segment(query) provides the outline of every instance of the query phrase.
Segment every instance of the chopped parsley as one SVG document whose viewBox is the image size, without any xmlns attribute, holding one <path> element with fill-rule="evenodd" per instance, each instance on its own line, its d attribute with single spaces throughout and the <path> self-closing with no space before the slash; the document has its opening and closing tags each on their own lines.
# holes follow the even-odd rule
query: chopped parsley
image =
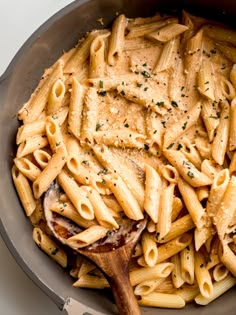
<svg viewBox="0 0 236 315">
<path fill-rule="evenodd" d="M 98 131 L 102 126 L 102 125 L 98 123 L 97 125 L 96 123 L 96 131 Z"/>
<path fill-rule="evenodd" d="M 137 83 L 137 87 L 142 87 L 143 84 L 141 83 Z"/>
<path fill-rule="evenodd" d="M 103 169 L 99 171 L 97 175 L 101 175 L 102 174 L 106 175 L 108 170 L 105 168 L 103 168 Z"/>
<path fill-rule="evenodd" d="M 125 96 L 125 93 L 123 89 L 120 93 L 122 96 Z"/>
<path fill-rule="evenodd" d="M 51 253 L 51 255 L 56 255 L 58 253 L 59 249 L 57 248 L 55 248 Z"/>
<path fill-rule="evenodd" d="M 145 62 L 142 66 L 146 67 L 147 65 Z"/>
<path fill-rule="evenodd" d="M 100 80 L 99 83 L 99 87 L 102 88 L 103 88 L 104 84 L 103 86 L 103 81 Z"/>
<path fill-rule="evenodd" d="M 145 86 L 144 91 L 147 91 L 148 89 L 148 87 L 146 87 Z"/>
<path fill-rule="evenodd" d="M 149 146 L 146 144 L 144 144 L 144 149 L 148 151 L 149 150 Z"/>
<path fill-rule="evenodd" d="M 123 125 L 125 126 L 123 127 L 128 128 L 129 126 L 129 124 L 127 123 Z"/>
<path fill-rule="evenodd" d="M 106 180 L 104 179 L 102 179 L 102 184 L 106 184 Z"/>
<path fill-rule="evenodd" d="M 185 130 L 187 125 L 187 122 L 185 122 L 182 127 L 183 130 Z"/>
<path fill-rule="evenodd" d="M 99 95 L 104 97 L 104 95 L 105 97 L 107 92 L 105 91 L 101 91 L 103 92 L 99 92 Z"/>
<path fill-rule="evenodd" d="M 166 148 L 168 149 L 172 148 L 174 145 L 174 143 L 172 143 Z"/>
<path fill-rule="evenodd" d="M 142 71 L 141 74 L 146 78 L 150 78 L 151 77 L 149 72 L 145 71 Z"/>
<path fill-rule="evenodd" d="M 179 142 L 177 149 L 177 150 L 181 150 L 179 149 L 183 148 L 183 145 L 180 143 Z"/>
<path fill-rule="evenodd" d="M 178 105 L 175 101 L 171 101 L 171 105 L 174 107 L 178 107 Z"/>
<path fill-rule="evenodd" d="M 218 119 L 218 116 L 210 115 L 209 118 L 216 119 Z"/>
<path fill-rule="evenodd" d="M 189 170 L 187 174 L 191 179 L 194 178 L 194 173 L 190 171 Z"/>
<path fill-rule="evenodd" d="M 83 160 L 82 163 L 86 165 L 89 165 L 89 162 L 87 160 Z"/>
<path fill-rule="evenodd" d="M 157 102 L 156 105 L 159 106 L 164 106 L 164 102 L 162 100 L 161 102 Z"/>
</svg>

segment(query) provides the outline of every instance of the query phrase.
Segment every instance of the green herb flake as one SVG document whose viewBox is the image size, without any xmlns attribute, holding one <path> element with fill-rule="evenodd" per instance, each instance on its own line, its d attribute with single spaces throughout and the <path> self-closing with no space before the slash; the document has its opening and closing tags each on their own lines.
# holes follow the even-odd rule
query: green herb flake
<svg viewBox="0 0 236 315">
<path fill-rule="evenodd" d="M 86 165 L 89 165 L 89 162 L 87 160 L 83 160 L 82 163 Z"/>
<path fill-rule="evenodd" d="M 177 150 L 181 150 L 179 149 L 183 148 L 183 145 L 180 143 L 179 142 L 177 149 Z"/>
<path fill-rule="evenodd" d="M 191 179 L 194 178 L 194 173 L 190 171 L 189 170 L 187 174 Z"/>
<path fill-rule="evenodd" d="M 145 71 L 142 71 L 141 74 L 146 78 L 150 78 L 151 77 L 149 72 Z"/>
<path fill-rule="evenodd" d="M 175 101 L 171 101 L 171 105 L 174 107 L 178 107 L 178 105 Z"/>
<path fill-rule="evenodd" d="M 96 125 L 96 131 L 98 131 L 101 127 L 102 125 L 98 123 Z"/>
<path fill-rule="evenodd" d="M 97 175 L 101 175 L 102 174 L 106 175 L 108 170 L 105 168 L 104 168 L 100 170 Z"/>
<path fill-rule="evenodd" d="M 141 83 L 137 83 L 137 87 L 142 87 L 143 84 Z"/>
<path fill-rule="evenodd" d="M 183 85 L 181 88 L 181 91 L 183 91 L 185 87 Z"/>
<path fill-rule="evenodd" d="M 156 105 L 159 106 L 164 106 L 164 102 L 162 100 L 161 102 L 157 102 Z"/>
<path fill-rule="evenodd" d="M 122 96 L 125 96 L 125 93 L 123 89 L 120 93 Z"/>
<path fill-rule="evenodd" d="M 147 152 L 149 150 L 149 146 L 146 144 L 144 144 L 144 148 Z"/>
<path fill-rule="evenodd" d="M 145 86 L 144 91 L 147 91 L 148 89 L 148 87 L 146 87 Z"/>
<path fill-rule="evenodd" d="M 182 127 L 183 130 L 185 130 L 187 125 L 187 122 L 185 122 Z"/>
<path fill-rule="evenodd" d="M 168 149 L 172 148 L 174 145 L 174 143 L 172 143 L 166 148 Z"/>
<path fill-rule="evenodd" d="M 56 146 L 59 146 L 61 142 L 56 142 Z"/>
<path fill-rule="evenodd" d="M 162 124 L 165 129 L 166 127 L 166 121 L 161 121 Z"/>
<path fill-rule="evenodd" d="M 153 134 L 156 134 L 157 132 L 157 130 L 154 130 Z"/>
<path fill-rule="evenodd" d="M 106 185 L 104 184 L 106 184 L 106 180 L 104 179 L 102 179 L 102 184 Z"/>
<path fill-rule="evenodd" d="M 200 268 L 203 268 L 204 266 L 204 264 L 202 264 L 201 263 Z"/>
<path fill-rule="evenodd" d="M 207 257 L 206 262 L 209 263 L 212 261 L 210 257 Z"/>
<path fill-rule="evenodd" d="M 51 255 L 56 255 L 58 253 L 59 249 L 57 248 L 55 248 L 51 253 Z"/>
<path fill-rule="evenodd" d="M 104 97 L 104 95 L 105 97 L 107 92 L 105 91 L 101 91 L 103 92 L 99 92 L 99 95 Z"/>
<path fill-rule="evenodd" d="M 210 115 L 209 118 L 216 119 L 220 118 L 218 116 Z"/>
<path fill-rule="evenodd" d="M 103 88 L 104 84 L 103 86 L 103 81 L 100 80 L 99 83 L 99 87 L 102 88 Z"/>
<path fill-rule="evenodd" d="M 146 67 L 147 65 L 145 62 L 142 66 Z"/>
<path fill-rule="evenodd" d="M 125 128 L 129 128 L 129 124 L 127 123 L 125 124 L 124 125 Z"/>
</svg>

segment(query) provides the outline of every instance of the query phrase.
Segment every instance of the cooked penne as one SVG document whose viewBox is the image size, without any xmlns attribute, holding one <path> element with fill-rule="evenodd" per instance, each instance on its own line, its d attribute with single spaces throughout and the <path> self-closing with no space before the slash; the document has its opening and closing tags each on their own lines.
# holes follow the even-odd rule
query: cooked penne
<svg viewBox="0 0 236 315">
<path fill-rule="evenodd" d="M 91 44 L 96 37 L 102 34 L 106 34 L 110 31 L 106 30 L 95 30 L 91 32 L 81 41 L 80 41 L 73 53 L 70 57 L 65 64 L 64 71 L 66 73 L 74 73 L 79 70 L 80 70 L 82 66 L 85 62 L 89 56 L 90 52 L 90 48 Z"/>
<path fill-rule="evenodd" d="M 226 241 L 223 241 L 219 251 L 219 256 L 220 260 L 232 274 L 236 277 L 236 258 L 235 254 L 225 242 Z"/>
<path fill-rule="evenodd" d="M 93 220 L 94 218 L 94 211 L 92 206 L 86 195 L 86 193 L 82 190 L 80 188 L 73 178 L 66 171 L 62 170 L 58 175 L 57 179 L 59 183 L 72 203 L 83 218 L 89 220 Z"/>
<path fill-rule="evenodd" d="M 198 304 L 202 305 L 206 305 L 210 303 L 223 294 L 231 288 L 236 284 L 235 278 L 230 277 L 232 276 L 227 276 L 226 278 L 218 282 L 214 282 L 213 287 L 212 293 L 210 297 L 205 297 L 201 294 L 197 295 L 195 299 L 195 302 Z"/>
<path fill-rule="evenodd" d="M 181 34 L 187 30 L 188 30 L 188 27 L 184 25 L 175 23 L 171 23 L 161 28 L 156 31 L 149 33 L 145 36 L 148 36 L 146 37 L 152 40 L 157 40 L 161 42 L 166 42 L 171 40 L 175 37 Z"/>
<path fill-rule="evenodd" d="M 106 181 L 110 189 L 123 209 L 127 217 L 134 220 L 140 220 L 144 217 L 141 209 L 137 201 L 122 179 L 118 175 L 112 174 L 114 175 L 105 175 L 104 178 Z"/>
<path fill-rule="evenodd" d="M 105 33 L 107 34 L 102 34 L 96 37 L 91 44 L 90 48 L 90 52 L 89 73 L 89 78 L 97 78 L 102 77 L 105 75 L 106 65 L 105 57 L 106 49 L 106 38 L 111 34 L 109 33 Z"/>
<path fill-rule="evenodd" d="M 95 88 L 89 88 L 85 96 L 84 100 L 84 104 L 82 116 L 83 116 L 82 121 L 81 132 L 80 139 L 84 141 L 86 143 L 92 144 L 93 142 L 93 136 L 96 129 L 98 109 L 97 107 L 98 101 L 98 97 L 97 92 Z"/>
<path fill-rule="evenodd" d="M 34 136 L 43 136 L 45 133 L 45 121 L 43 118 L 42 120 L 34 121 L 35 122 L 25 124 L 18 128 L 18 130 L 16 138 L 16 144 L 18 145 L 23 142 L 27 139 Z"/>
<path fill-rule="evenodd" d="M 144 281 L 140 283 L 136 286 L 134 290 L 134 294 L 140 296 L 144 296 L 149 294 L 157 289 L 165 280 L 165 278 L 158 278 L 160 279 L 148 280 Z"/>
<path fill-rule="evenodd" d="M 235 90 L 236 88 L 236 64 L 234 64 L 231 70 L 230 75 L 230 79 L 234 87 Z M 235 57 L 236 55 L 236 49 L 235 51 Z"/>
<path fill-rule="evenodd" d="M 195 187 L 203 186 L 211 184 L 212 180 L 208 176 L 201 172 L 187 159 L 186 159 L 184 154 L 179 151 L 178 151 L 170 149 L 169 150 L 165 150 L 164 153 L 165 156 L 174 167 L 176 167 L 176 168 L 179 173 L 184 179 L 187 182 L 192 186 Z"/>
<path fill-rule="evenodd" d="M 98 225 L 94 225 L 76 235 L 69 237 L 66 242 L 67 245 L 76 250 L 77 249 L 85 247 L 92 244 L 102 238 L 106 236 L 108 231 L 110 231 L 108 229 L 102 226 Z"/>
<path fill-rule="evenodd" d="M 88 192 L 88 197 L 94 210 L 94 213 L 95 217 L 100 225 L 109 229 L 117 229 L 119 226 L 113 217 L 111 213 L 107 207 L 99 193 L 94 189 L 90 187 L 86 186 L 82 186 L 82 189 L 86 189 L 84 190 Z"/>
<path fill-rule="evenodd" d="M 230 179 L 225 191 L 223 198 L 217 210 L 216 209 L 217 212 L 215 218 L 215 223 L 218 235 L 221 241 L 224 237 L 225 236 L 226 230 L 234 215 L 236 208 L 235 209 L 236 195 L 236 177 L 232 176 Z"/>
<path fill-rule="evenodd" d="M 159 100 L 154 100 L 154 99 L 151 94 L 154 94 L 154 91 L 150 93 L 146 93 L 146 91 L 137 87 L 124 85 L 120 84 L 122 85 L 117 86 L 117 90 L 120 95 L 129 101 L 133 102 L 153 111 L 160 114 L 161 115 L 162 115 L 166 112 L 165 105 L 169 103 L 168 102 L 167 98 L 161 95 L 161 91 L 160 90 Z M 147 76 L 149 75 L 145 72 L 143 73 Z"/>
<path fill-rule="evenodd" d="M 208 200 L 207 202 L 206 211 L 208 215 L 209 216 L 213 218 L 217 215 L 217 210 L 219 207 L 222 200 L 230 179 L 229 171 L 228 169 L 224 169 L 217 174 L 216 174 L 212 184 Z"/>
<path fill-rule="evenodd" d="M 67 255 L 63 249 L 50 238 L 39 228 L 35 227 L 33 230 L 33 239 L 38 246 L 47 254 L 54 260 L 64 268 L 68 267 L 67 266 Z"/>
<path fill-rule="evenodd" d="M 219 165 L 212 159 L 204 159 L 202 162 L 201 167 L 201 171 L 205 174 L 210 178 L 214 179 L 217 175 L 223 168 L 223 167 Z"/>
<path fill-rule="evenodd" d="M 144 205 L 144 209 L 148 214 L 154 223 L 157 223 L 158 219 L 159 205 L 160 205 L 161 187 L 162 183 L 159 174 L 150 166 L 146 164 L 145 167 L 146 180 L 145 183 L 145 192 Z M 172 205 L 171 203 L 171 207 L 172 209 Z"/>
<path fill-rule="evenodd" d="M 112 28 L 109 45 L 108 54 L 108 63 L 110 66 L 114 66 L 116 62 L 117 58 L 119 58 L 119 56 L 123 48 L 124 41 L 125 31 L 127 24 L 127 20 L 124 14 L 120 15 L 119 15 L 113 23 Z"/>
<path fill-rule="evenodd" d="M 36 207 L 36 200 L 35 200 L 29 183 L 26 177 L 18 170 L 16 166 L 13 166 L 12 171 L 12 176 L 17 192 L 22 204 L 26 214 L 28 216 L 32 215 Z"/>
<path fill-rule="evenodd" d="M 53 84 L 48 96 L 47 109 L 47 114 L 50 115 L 51 115 L 57 112 L 62 105 L 63 99 L 65 95 L 65 86 L 64 82 L 60 79 L 57 79 Z"/>
<path fill-rule="evenodd" d="M 182 308 L 185 306 L 185 302 L 182 297 L 176 294 L 172 294 L 162 293 L 153 292 L 149 294 L 142 296 L 140 300 L 138 301 L 140 305 L 147 306 L 157 307 L 170 308 Z"/>
<path fill-rule="evenodd" d="M 158 234 L 158 238 L 157 238 L 159 243 L 164 243 L 168 242 L 173 239 L 180 236 L 186 232 L 187 232 L 195 227 L 195 225 L 190 215 L 188 214 L 180 218 L 173 222 L 169 231 L 163 238 L 160 238 Z"/>
<path fill-rule="evenodd" d="M 224 279 L 228 276 L 229 272 L 229 271 L 226 266 L 221 263 L 217 264 L 214 268 L 213 273 L 213 278 L 216 282 L 220 281 Z"/>
<path fill-rule="evenodd" d="M 208 35 L 207 36 L 212 38 L 218 41 L 228 42 L 234 45 L 236 44 L 236 33 L 235 31 L 225 27 L 219 26 L 216 24 L 208 24 L 210 25 L 206 25 L 202 28 L 204 29 L 204 33 Z"/>
<path fill-rule="evenodd" d="M 20 144 L 18 147 L 16 156 L 19 158 L 23 157 L 39 149 L 46 147 L 48 143 L 47 137 L 43 135 L 44 136 L 40 136 L 36 135 L 29 138 L 28 138 L 21 143 Z"/>
<path fill-rule="evenodd" d="M 96 131 L 93 133 L 94 139 L 95 140 L 97 144 L 103 144 L 118 147 L 139 148 L 144 148 L 145 141 L 146 137 L 142 134 L 138 134 L 138 133 L 132 131 L 120 130 L 110 130 L 108 131 Z"/>
<path fill-rule="evenodd" d="M 185 233 L 181 235 L 158 247 L 158 261 L 156 262 L 160 263 L 164 261 L 172 256 L 176 254 L 182 250 L 190 244 L 192 240 L 192 235 L 189 233 Z"/>
<path fill-rule="evenodd" d="M 210 142 L 214 141 L 213 140 L 215 131 L 219 124 L 219 118 L 218 116 L 216 103 L 211 101 L 212 100 L 202 100 L 202 103 L 201 116 L 204 122 L 207 132 Z"/>
<path fill-rule="evenodd" d="M 49 116 L 46 120 L 46 133 L 48 141 L 50 145 L 51 149 L 54 153 L 60 148 L 64 148 L 65 151 L 65 146 L 61 130 L 57 122 L 53 118 Z"/>
<path fill-rule="evenodd" d="M 33 152 L 33 155 L 36 161 L 41 168 L 42 169 L 44 169 L 47 165 L 50 159 L 51 159 L 51 155 L 47 152 L 46 151 L 41 149 L 38 149 Z"/>
<path fill-rule="evenodd" d="M 15 157 L 14 162 L 19 171 L 24 175 L 30 180 L 33 181 L 40 175 L 41 171 L 37 166 L 28 159 L 26 158 L 16 158 Z"/>
<path fill-rule="evenodd" d="M 150 110 L 148 110 L 145 117 L 146 119 L 146 128 L 147 138 L 149 138 L 151 140 L 151 144 L 157 143 L 160 148 L 162 147 L 163 138 L 164 130 L 163 126 L 161 122 L 161 116 L 158 114 Z"/>
<path fill-rule="evenodd" d="M 201 295 L 206 298 L 210 298 L 212 296 L 213 292 L 213 286 L 210 274 L 206 267 L 204 257 L 200 251 L 196 252 L 195 253 L 194 258 L 194 262 L 195 274 L 196 278 L 200 291 Z"/>
<path fill-rule="evenodd" d="M 197 121 L 199 118 L 201 110 L 201 107 L 199 103 L 198 103 L 192 107 L 183 117 L 173 124 L 169 126 L 164 135 L 164 142 L 163 144 L 164 148 L 167 148 L 179 138 L 181 137 L 183 133 L 187 132 L 193 125 L 197 123 Z"/>
<path fill-rule="evenodd" d="M 167 262 L 165 263 L 159 263 L 152 267 L 141 268 L 134 270 L 129 273 L 130 282 L 132 286 L 134 286 L 144 281 L 156 279 L 161 278 L 165 278 L 169 276 L 175 266 L 171 263 Z"/>
<path fill-rule="evenodd" d="M 50 73 L 46 72 L 43 77 L 44 77 L 36 90 L 31 96 L 29 100 L 26 104 L 24 104 L 22 108 L 19 112 L 18 117 L 19 119 L 24 121 L 24 123 L 27 123 L 35 121 L 43 111 L 45 108 L 47 101 L 50 89 L 52 85 L 57 79 L 62 78 L 63 78 L 63 74 L 62 70 L 63 64 L 60 60 L 56 63 L 55 63 L 54 67 L 50 69 Z"/>
<path fill-rule="evenodd" d="M 81 276 L 77 281 L 73 283 L 73 287 L 89 288 L 96 289 L 100 289 L 109 288 L 109 284 L 107 280 L 103 277 L 101 277 L 93 275 L 86 274 L 86 275 Z"/>
<path fill-rule="evenodd" d="M 182 147 L 181 146 L 180 152 L 182 152 L 185 156 L 196 168 L 201 169 L 202 160 L 200 155 L 196 148 L 195 147 L 191 142 L 189 139 L 186 139 L 180 143 Z"/>
<path fill-rule="evenodd" d="M 201 94 L 208 99 L 212 101 L 215 101 L 215 97 L 214 90 L 215 92 L 214 78 L 214 74 L 212 65 L 210 61 L 208 60 L 203 60 L 200 68 L 198 74 L 198 89 Z"/>
<path fill-rule="evenodd" d="M 160 205 L 158 219 L 156 230 L 158 234 L 160 239 L 164 238 L 171 228 L 171 216 L 172 208 L 174 193 L 175 184 L 170 184 L 168 187 L 163 189 L 161 195 L 160 201 Z"/>
<path fill-rule="evenodd" d="M 159 29 L 164 26 L 171 23 L 177 23 L 177 19 L 175 18 L 168 18 L 166 19 L 161 19 L 161 20 L 149 23 L 142 24 L 140 25 L 128 26 L 128 33 L 126 36 L 127 39 L 129 39 L 143 36 L 156 30 Z"/>
<path fill-rule="evenodd" d="M 169 69 L 173 64 L 173 59 L 175 55 L 175 51 L 178 46 L 178 42 L 176 38 L 174 38 L 169 41 L 167 41 L 164 45 L 160 55 L 156 63 L 152 72 L 155 74 L 156 74 L 165 70 Z"/>
<path fill-rule="evenodd" d="M 153 236 L 148 233 L 144 233 L 141 240 L 143 256 L 146 263 L 149 267 L 153 267 L 156 263 L 158 258 L 158 254 L 157 245 L 155 241 Z"/>
<path fill-rule="evenodd" d="M 213 141 L 212 146 L 212 156 L 216 162 L 220 165 L 223 165 L 225 153 L 226 153 L 227 145 L 229 137 L 229 125 L 230 127 L 229 120 L 229 109 L 230 111 L 229 105 L 227 101 L 226 101 L 221 105 L 223 106 L 220 118 L 219 124 L 216 130 L 216 135 Z"/>
<path fill-rule="evenodd" d="M 55 179 L 61 171 L 64 166 L 66 162 L 67 154 L 63 147 L 62 147 L 57 150 L 57 151 L 52 157 L 49 161 L 47 165 L 33 183 L 33 192 L 36 199 L 40 199 L 39 198 L 43 193 L 47 191 L 50 185 Z"/>
<path fill-rule="evenodd" d="M 181 274 L 183 281 L 193 286 L 195 278 L 194 269 L 194 246 L 192 242 L 190 245 L 189 245 L 181 251 L 179 255 L 180 255 L 181 270 Z"/>
<path fill-rule="evenodd" d="M 188 211 L 191 216 L 192 219 L 196 226 L 200 229 L 203 227 L 204 221 L 205 211 L 203 207 L 198 199 L 197 195 L 193 188 L 187 182 L 180 178 L 179 177 L 178 186 L 178 187 Z"/>
<path fill-rule="evenodd" d="M 79 139 L 81 131 L 83 103 L 85 91 L 81 84 L 79 83 L 75 77 L 73 77 L 72 82 L 71 96 L 70 101 L 68 119 L 68 130 L 78 139 Z"/>
<path fill-rule="evenodd" d="M 174 268 L 172 272 L 172 281 L 175 288 L 180 288 L 184 283 L 184 281 L 181 274 L 181 270 L 180 259 L 179 254 L 178 254 L 171 256 L 171 263 L 175 264 L 174 265 Z"/>
</svg>

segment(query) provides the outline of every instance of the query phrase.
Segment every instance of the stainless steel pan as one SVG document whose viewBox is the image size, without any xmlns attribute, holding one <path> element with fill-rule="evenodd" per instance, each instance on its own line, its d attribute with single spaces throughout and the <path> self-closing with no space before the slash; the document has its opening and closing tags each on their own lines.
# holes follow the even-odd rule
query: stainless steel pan
<svg viewBox="0 0 236 315">
<path fill-rule="evenodd" d="M 0 79 L 0 141 L 1 145 L 0 156 L 0 229 L 2 236 L 11 252 L 19 264 L 29 276 L 57 305 L 61 309 L 67 309 L 70 314 L 84 315 L 115 314 L 117 309 L 108 295 L 100 291 L 72 288 L 72 280 L 68 274 L 37 248 L 32 240 L 32 228 L 21 207 L 12 182 L 11 175 L 12 158 L 15 150 L 15 137 L 18 126 L 16 114 L 23 102 L 27 100 L 32 91 L 36 87 L 38 79 L 42 74 L 44 69 L 49 66 L 61 55 L 62 51 L 71 48 L 84 33 L 98 27 L 97 19 L 103 16 L 105 25 L 110 25 L 117 12 L 124 13 L 129 17 L 140 16 L 150 16 L 161 9 L 168 10 L 185 8 L 193 13 L 210 17 L 215 17 L 231 24 L 235 24 L 236 10 L 236 2 L 232 0 L 219 1 L 215 0 L 192 0 L 185 1 L 177 0 L 173 1 L 165 0 L 78 0 L 65 8 L 51 18 L 36 31 L 22 47 L 13 60 L 6 71 Z M 193 305 L 188 305 L 184 310 L 166 310 L 143 308 L 143 313 L 147 315 L 155 314 L 172 315 L 184 314 L 199 315 L 231 315 L 236 314 L 235 288 L 207 307 L 200 307 Z"/>
</svg>

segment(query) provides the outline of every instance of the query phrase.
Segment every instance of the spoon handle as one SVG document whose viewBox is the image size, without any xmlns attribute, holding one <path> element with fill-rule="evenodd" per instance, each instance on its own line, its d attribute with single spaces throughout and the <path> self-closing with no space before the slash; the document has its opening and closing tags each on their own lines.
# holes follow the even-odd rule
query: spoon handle
<svg viewBox="0 0 236 315">
<path fill-rule="evenodd" d="M 119 270 L 119 274 L 117 270 L 113 277 L 109 279 L 110 286 L 112 290 L 116 303 L 118 310 L 120 315 L 141 315 L 140 309 L 139 307 L 131 285 L 129 280 L 128 273 L 123 270 Z"/>
<path fill-rule="evenodd" d="M 116 303 L 117 307 L 119 311 L 119 315 L 141 315 L 140 309 L 132 288 L 131 284 L 130 284 L 128 268 L 130 259 L 134 245 L 135 244 L 131 243 L 116 249 L 116 250 L 104 253 L 86 253 L 86 256 L 89 258 L 99 266 L 106 276 L 112 290 Z"/>
</svg>

